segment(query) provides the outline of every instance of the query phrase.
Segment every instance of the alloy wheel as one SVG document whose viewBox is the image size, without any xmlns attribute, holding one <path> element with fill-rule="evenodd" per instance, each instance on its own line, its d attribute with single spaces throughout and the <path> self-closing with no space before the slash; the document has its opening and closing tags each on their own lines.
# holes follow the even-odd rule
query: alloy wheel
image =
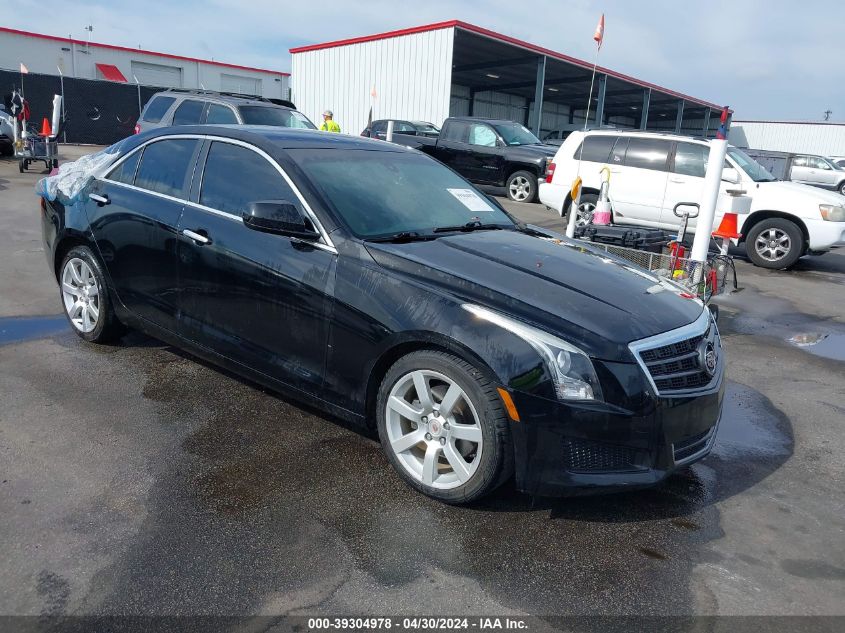
<svg viewBox="0 0 845 633">
<path fill-rule="evenodd" d="M 390 446 L 404 470 L 422 484 L 436 489 L 447 490 L 463 485 L 473 477 L 480 463 L 483 444 L 481 425 L 475 407 L 463 389 L 453 380 L 439 372 L 421 369 L 405 374 L 393 386 L 387 400 L 385 413 L 387 434 Z"/>
<path fill-rule="evenodd" d="M 65 308 L 70 321 L 79 332 L 88 333 L 95 329 L 100 318 L 100 289 L 95 276 L 91 268 L 84 260 L 75 257 L 67 261 L 62 273 L 61 284 L 62 296 Z"/>
<path fill-rule="evenodd" d="M 587 226 L 591 222 L 593 213 L 596 207 L 595 203 L 589 202 L 583 202 L 578 206 L 578 210 L 575 222 L 576 226 L 579 227 Z"/>
<path fill-rule="evenodd" d="M 511 198 L 516 201 L 523 201 L 529 198 L 531 194 L 531 183 L 525 176 L 518 176 L 511 180 L 509 187 L 509 190 Z"/>
<path fill-rule="evenodd" d="M 773 262 L 781 260 L 788 255 L 792 247 L 791 241 L 789 235 L 784 231 L 778 228 L 770 228 L 761 232 L 757 237 L 755 241 L 755 248 L 758 255 L 765 260 Z"/>
</svg>

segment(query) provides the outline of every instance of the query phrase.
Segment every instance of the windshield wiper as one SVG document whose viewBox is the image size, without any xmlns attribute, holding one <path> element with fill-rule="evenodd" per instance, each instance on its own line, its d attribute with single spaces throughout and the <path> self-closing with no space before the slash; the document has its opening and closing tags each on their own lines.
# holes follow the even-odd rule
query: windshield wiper
<svg viewBox="0 0 845 633">
<path fill-rule="evenodd" d="M 495 224 L 485 224 L 479 221 L 471 221 L 461 225 L 438 227 L 433 229 L 434 233 L 453 232 L 468 232 L 478 230 L 499 230 L 503 228 L 501 225 Z"/>
<path fill-rule="evenodd" d="M 422 234 L 415 231 L 401 231 L 393 234 L 382 236 L 366 238 L 366 241 L 373 242 L 381 242 L 400 243 L 416 241 L 423 241 L 436 239 L 436 236 L 428 234 Z"/>
</svg>

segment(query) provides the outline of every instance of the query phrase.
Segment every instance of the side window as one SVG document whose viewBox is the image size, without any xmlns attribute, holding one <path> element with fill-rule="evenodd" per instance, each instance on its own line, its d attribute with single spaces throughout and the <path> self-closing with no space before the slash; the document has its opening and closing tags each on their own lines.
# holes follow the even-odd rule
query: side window
<svg viewBox="0 0 845 633">
<path fill-rule="evenodd" d="M 199 124 L 203 109 L 205 104 L 203 102 L 194 100 L 186 100 L 179 105 L 174 114 L 173 119 L 173 125 L 190 125 Z"/>
<path fill-rule="evenodd" d="M 172 139 L 153 142 L 145 147 L 135 179 L 135 186 L 155 192 L 181 198 L 186 197 L 187 184 L 192 171 L 193 164 L 191 160 L 199 141 L 195 139 Z"/>
<path fill-rule="evenodd" d="M 625 159 L 625 166 L 654 170 L 661 170 L 666 171 L 666 165 L 670 147 L 670 143 L 664 140 L 632 137 L 629 141 Z"/>
<path fill-rule="evenodd" d="M 469 126 L 467 123 L 460 121 L 454 121 L 447 124 L 441 134 L 441 138 L 445 140 L 457 142 L 467 142 L 467 133 Z"/>
<path fill-rule="evenodd" d="M 384 138 L 386 131 L 386 121 L 377 121 L 373 123 L 371 131 L 371 136 L 379 138 Z"/>
<path fill-rule="evenodd" d="M 199 203 L 205 206 L 236 215 L 240 217 L 250 202 L 265 200 L 286 200 L 299 207 L 298 198 L 282 176 L 271 163 L 257 153 L 244 147 L 222 142 L 213 142 L 207 155 Z M 237 179 L 232 179 L 232 174 L 239 174 Z"/>
<path fill-rule="evenodd" d="M 610 156 L 608 163 L 620 165 L 624 163 L 626 153 L 628 146 L 628 137 L 619 137 L 613 147 Z"/>
<path fill-rule="evenodd" d="M 156 123 L 160 122 L 162 118 L 170 107 L 174 102 L 176 98 L 170 97 L 159 96 L 153 98 L 147 105 L 143 113 L 142 119 L 147 122 Z"/>
<path fill-rule="evenodd" d="M 213 104 L 209 104 L 206 121 L 209 124 L 237 124 L 237 119 L 233 110 L 226 106 L 211 103 Z"/>
<path fill-rule="evenodd" d="M 107 179 L 126 184 L 133 184 L 137 167 L 142 153 L 142 151 L 136 151 L 127 158 L 107 175 Z"/>
<path fill-rule="evenodd" d="M 690 143 L 678 142 L 676 151 L 673 170 L 675 173 L 697 177 L 704 177 L 706 172 L 706 167 L 709 154 L 709 147 L 702 145 Z"/>
<path fill-rule="evenodd" d="M 416 128 L 409 123 L 405 121 L 396 121 L 394 125 L 394 132 L 399 133 L 409 133 L 413 134 L 416 133 Z"/>
<path fill-rule="evenodd" d="M 808 157 L 804 156 L 796 156 L 793 161 L 793 166 L 804 167 L 808 166 Z"/>
<path fill-rule="evenodd" d="M 830 166 L 823 159 L 816 157 L 809 157 L 809 165 L 814 168 L 824 170 L 830 170 Z"/>
<path fill-rule="evenodd" d="M 583 148 L 579 147 L 576 151 L 573 157 L 577 160 L 580 154 L 581 160 L 602 163 L 607 163 L 611 151 L 617 139 L 617 136 L 605 135 L 587 135 L 582 143 Z"/>
<path fill-rule="evenodd" d="M 488 147 L 495 147 L 497 139 L 496 134 L 491 127 L 483 124 L 471 124 L 469 130 L 468 143 L 472 145 Z"/>
</svg>

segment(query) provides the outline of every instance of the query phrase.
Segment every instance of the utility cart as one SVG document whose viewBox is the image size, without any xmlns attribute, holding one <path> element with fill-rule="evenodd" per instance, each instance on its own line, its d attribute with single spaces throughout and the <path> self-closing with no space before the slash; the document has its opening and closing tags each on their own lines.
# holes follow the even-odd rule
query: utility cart
<svg viewBox="0 0 845 633">
<path fill-rule="evenodd" d="M 19 171 L 22 173 L 29 169 L 31 163 L 36 162 L 43 162 L 47 170 L 58 167 L 58 141 L 44 136 L 28 136 L 24 141 L 21 148 L 16 150 L 15 155 L 19 161 Z"/>
</svg>

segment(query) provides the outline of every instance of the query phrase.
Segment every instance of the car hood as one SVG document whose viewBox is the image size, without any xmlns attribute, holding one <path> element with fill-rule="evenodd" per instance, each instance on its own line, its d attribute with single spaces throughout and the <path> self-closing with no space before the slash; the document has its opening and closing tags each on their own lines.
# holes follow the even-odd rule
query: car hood
<svg viewBox="0 0 845 633">
<path fill-rule="evenodd" d="M 517 231 L 499 230 L 452 235 L 429 241 L 396 244 L 386 243 L 367 243 L 367 250 L 381 266 L 447 292 L 461 301 L 474 302 L 534 324 L 577 345 L 595 357 L 607 360 L 631 360 L 627 343 L 690 324 L 699 317 L 703 308 L 699 301 L 682 298 L 677 287 L 602 251 L 577 242 L 544 238 Z"/>
<path fill-rule="evenodd" d="M 524 155 L 538 158 L 545 157 L 552 157 L 556 154 L 557 148 L 553 146 L 542 144 L 535 144 L 531 145 L 516 145 L 508 146 L 508 149 L 514 152 L 518 152 Z"/>
<path fill-rule="evenodd" d="M 772 196 L 789 196 L 790 198 L 799 199 L 806 203 L 841 205 L 845 203 L 845 196 L 833 191 L 829 191 L 818 187 L 789 181 L 775 181 L 771 182 L 765 182 L 753 183 L 752 186 L 756 184 L 758 190 Z M 812 209 L 817 216 L 818 208 Z M 753 188 L 749 195 L 754 196 Z"/>
</svg>

